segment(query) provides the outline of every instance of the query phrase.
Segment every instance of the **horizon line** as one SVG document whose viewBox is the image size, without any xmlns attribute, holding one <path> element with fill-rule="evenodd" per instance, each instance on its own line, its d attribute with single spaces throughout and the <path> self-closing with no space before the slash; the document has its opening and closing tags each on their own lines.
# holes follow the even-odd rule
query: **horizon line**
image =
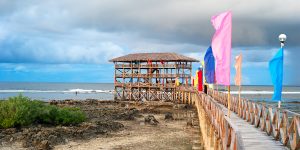
<svg viewBox="0 0 300 150">
<path fill-rule="evenodd" d="M 67 84 L 65 83 L 72 84 L 115 84 L 112 82 L 67 82 L 69 81 L 64 82 L 54 81 L 55 82 L 47 81 L 0 81 L 0 83 L 51 83 L 49 84 L 54 83 L 52 84 L 59 83 L 63 83 Z M 268 84 L 270 85 L 256 84 L 248 84 L 246 85 L 247 84 L 241 86 L 274 86 L 272 85 Z M 300 85 L 296 85 L 287 84 L 285 85 L 282 86 L 300 86 Z M 233 84 L 232 84 L 229 86 L 237 86 Z M 223 85 L 218 85 L 221 86 L 225 86 Z"/>
</svg>

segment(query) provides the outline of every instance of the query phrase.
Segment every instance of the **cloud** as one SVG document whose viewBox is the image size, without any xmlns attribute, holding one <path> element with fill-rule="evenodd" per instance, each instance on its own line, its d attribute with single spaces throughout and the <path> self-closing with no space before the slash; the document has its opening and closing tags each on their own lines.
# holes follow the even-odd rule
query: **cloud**
<svg viewBox="0 0 300 150">
<path fill-rule="evenodd" d="M 90 31 L 83 31 L 77 32 L 71 33 L 75 38 L 68 38 L 66 35 L 63 39 L 57 38 L 43 37 L 39 35 L 31 38 L 27 35 L 23 36 L 19 36 L 13 35 L 0 42 L 0 48 L 2 53 L 0 56 L 0 62 L 5 63 L 57 63 L 105 63 L 109 59 L 124 54 L 124 49 L 110 41 L 101 41 L 101 38 L 97 42 L 98 37 L 96 35 L 92 40 Z M 81 33 L 83 32 L 89 32 L 87 33 Z"/>
<path fill-rule="evenodd" d="M 206 49 L 210 45 L 214 30 L 210 22 L 210 17 L 226 10 L 233 10 L 233 31 L 232 35 L 233 57 L 242 51 L 244 55 L 244 66 L 250 68 L 254 66 L 266 68 L 269 60 L 280 45 L 277 38 L 280 33 L 286 33 L 288 37 L 286 44 L 287 51 L 285 60 L 288 67 L 297 66 L 300 53 L 298 53 L 300 34 L 300 22 L 298 18 L 300 1 L 286 0 L 283 5 L 282 0 L 264 1 L 259 0 L 245 1 L 208 1 L 154 0 L 150 1 L 144 0 L 137 1 L 133 0 L 114 1 L 110 0 L 91 0 L 87 1 L 73 0 L 50 1 L 28 0 L 0 0 L 0 63 L 31 63 L 54 64 L 105 64 L 111 58 L 130 53 L 143 52 L 175 52 L 184 54 L 198 59 L 203 57 Z M 295 74 L 300 75 L 299 71 L 291 71 Z"/>
<path fill-rule="evenodd" d="M 104 64 L 100 65 L 94 64 L 47 64 L 25 63 L 0 63 L 0 81 L 29 82 L 102 82 L 109 83 L 113 82 L 113 66 L 109 64 Z"/>
</svg>

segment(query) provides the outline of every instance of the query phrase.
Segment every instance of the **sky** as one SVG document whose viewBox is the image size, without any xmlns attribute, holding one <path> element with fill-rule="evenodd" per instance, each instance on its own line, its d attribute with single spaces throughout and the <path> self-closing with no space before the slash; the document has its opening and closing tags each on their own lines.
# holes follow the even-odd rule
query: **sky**
<svg viewBox="0 0 300 150">
<path fill-rule="evenodd" d="M 214 30 L 210 21 L 211 17 L 222 12 L 231 10 L 233 15 L 232 36 L 232 62 L 231 77 L 232 84 L 235 72 L 233 67 L 234 63 L 233 59 L 237 54 L 243 53 L 242 83 L 249 85 L 268 85 L 272 84 L 268 68 L 268 63 L 278 50 L 280 46 L 278 39 L 279 33 L 285 33 L 287 37 L 284 54 L 284 85 L 300 85 L 300 63 L 299 59 L 300 53 L 300 17 L 299 0 L 279 0 L 265 1 L 257 0 L 245 1 L 229 0 L 225 1 L 203 0 L 124 0 L 120 1 L 112 0 L 91 0 L 87 1 L 77 0 L 21 0 L 0 0 L 0 82 L 103 82 L 108 83 L 113 82 L 114 65 L 107 60 L 130 53 L 151 52 L 174 52 L 202 60 L 206 50 L 210 45 Z M 195 70 L 199 64 L 195 64 Z"/>
</svg>

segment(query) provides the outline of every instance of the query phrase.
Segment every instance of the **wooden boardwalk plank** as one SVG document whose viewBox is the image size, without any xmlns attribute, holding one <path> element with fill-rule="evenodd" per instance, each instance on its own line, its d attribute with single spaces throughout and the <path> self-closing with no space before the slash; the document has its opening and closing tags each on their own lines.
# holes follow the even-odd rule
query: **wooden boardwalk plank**
<svg viewBox="0 0 300 150">
<path fill-rule="evenodd" d="M 269 136 L 259 128 L 255 128 L 254 125 L 252 125 L 241 118 L 237 116 L 238 115 L 233 112 L 231 112 L 230 117 L 231 122 L 238 127 L 239 132 L 240 131 L 243 141 L 245 150 L 264 150 L 268 149 L 273 150 L 284 150 L 288 149 L 281 143 L 279 141 L 273 140 L 275 139 L 271 136 Z M 222 107 L 224 114 L 227 114 L 227 108 L 223 106 L 225 105 L 218 104 Z"/>
</svg>

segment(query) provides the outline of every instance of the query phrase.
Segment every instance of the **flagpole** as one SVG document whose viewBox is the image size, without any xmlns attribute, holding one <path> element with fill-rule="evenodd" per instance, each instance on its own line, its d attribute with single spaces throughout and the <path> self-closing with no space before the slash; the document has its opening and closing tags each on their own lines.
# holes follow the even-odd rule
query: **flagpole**
<svg viewBox="0 0 300 150">
<path fill-rule="evenodd" d="M 228 85 L 228 116 L 230 119 L 230 105 L 231 107 L 230 103 L 231 105 L 230 96 L 230 85 Z"/>
<path fill-rule="evenodd" d="M 278 102 L 278 108 L 281 108 L 281 98 Z M 284 44 L 285 43 L 281 42 L 281 48 L 283 48 Z"/>
<path fill-rule="evenodd" d="M 279 36 L 279 40 L 281 44 L 281 48 L 284 54 L 283 48 L 284 44 L 284 43 L 286 39 L 287 38 L 285 34 L 280 34 Z M 278 102 L 278 108 L 281 108 L 281 98 Z M 285 55 L 281 56 L 284 57 L 284 56 Z"/>
<path fill-rule="evenodd" d="M 240 105 L 241 105 L 241 85 L 239 85 L 239 93 L 238 106 L 238 112 L 240 115 L 240 109 L 242 109 Z"/>
</svg>

